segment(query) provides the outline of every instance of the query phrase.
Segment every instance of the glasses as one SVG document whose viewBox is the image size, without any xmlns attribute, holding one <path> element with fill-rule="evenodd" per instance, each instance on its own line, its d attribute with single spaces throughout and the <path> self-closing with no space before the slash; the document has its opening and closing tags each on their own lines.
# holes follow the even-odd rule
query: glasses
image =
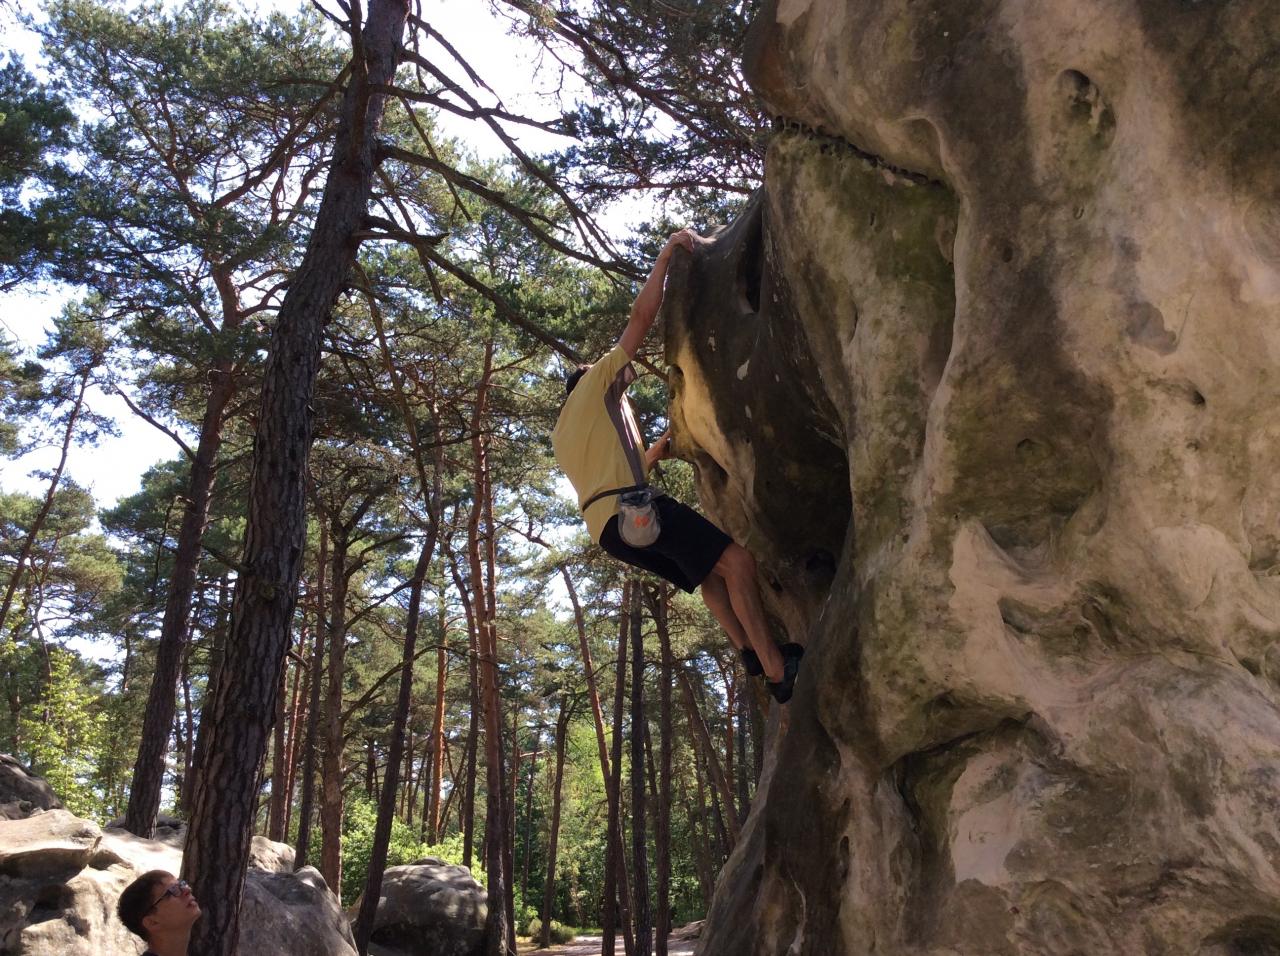
<svg viewBox="0 0 1280 956">
<path fill-rule="evenodd" d="M 190 885 L 184 880 L 178 880 L 168 887 L 152 904 L 147 910 L 148 914 L 166 899 L 170 897 L 176 897 L 190 890 Z"/>
</svg>

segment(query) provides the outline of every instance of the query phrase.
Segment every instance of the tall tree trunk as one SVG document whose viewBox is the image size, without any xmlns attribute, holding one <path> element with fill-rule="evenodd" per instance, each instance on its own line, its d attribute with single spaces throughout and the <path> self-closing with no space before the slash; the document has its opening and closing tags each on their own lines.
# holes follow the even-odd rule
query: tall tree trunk
<svg viewBox="0 0 1280 956">
<path fill-rule="evenodd" d="M 185 815 L 189 809 L 188 801 L 191 790 L 191 776 L 194 772 L 195 726 L 192 701 L 190 663 L 192 642 L 188 641 L 184 651 L 181 671 L 179 679 L 183 697 L 183 726 L 185 731 L 183 739 L 183 750 L 182 754 L 184 771 L 183 784 L 177 788 L 177 800 L 181 815 Z"/>
<path fill-rule="evenodd" d="M 288 843 L 294 809 L 297 779 L 302 748 L 299 736 L 305 701 L 309 694 L 310 672 L 305 655 L 308 648 L 303 643 L 299 649 L 299 655 L 295 664 L 292 696 L 289 711 L 289 724 L 286 763 L 287 767 L 286 794 L 284 824 L 284 841 Z"/>
<path fill-rule="evenodd" d="M 530 758 L 530 764 L 528 770 L 528 785 L 526 789 L 524 839 L 521 879 L 521 887 L 520 898 L 527 903 L 528 893 L 528 879 L 532 842 L 532 804 L 537 772 L 537 760 L 541 743 L 541 723 L 536 729 L 533 749 Z"/>
<path fill-rule="evenodd" d="M 663 585 L 652 609 L 660 646 L 659 705 L 659 750 L 657 823 L 655 833 L 657 911 L 655 956 L 667 956 L 667 946 L 671 928 L 670 883 L 671 867 L 670 842 L 670 817 L 672 790 L 672 765 L 671 682 L 674 665 L 667 616 L 669 592 Z"/>
<path fill-rule="evenodd" d="M 209 644 L 208 685 L 210 690 L 216 685 L 222 666 L 230 623 L 232 596 L 229 574 L 224 573 L 219 580 L 215 625 L 209 633 Z M 202 709 L 201 732 L 197 734 L 193 759 L 186 783 L 186 791 L 181 800 L 183 807 L 188 809 L 193 806 L 196 783 L 202 773 L 204 754 L 209 738 L 203 731 L 203 720 L 204 714 Z M 206 704 L 212 699 L 206 691 Z"/>
<path fill-rule="evenodd" d="M 631 618 L 627 612 L 631 585 L 629 581 L 624 583 L 620 607 L 612 723 L 611 764 L 611 784 L 608 789 L 609 858 L 606 867 L 606 907 L 604 918 L 603 956 L 614 956 L 617 929 L 620 923 L 626 956 L 631 956 L 634 945 L 630 916 L 630 890 L 625 858 L 620 794 L 621 789 L 622 738 L 628 639 Z"/>
<path fill-rule="evenodd" d="M 343 802 L 343 758 L 345 746 L 344 701 L 346 637 L 346 600 L 350 578 L 347 563 L 350 526 L 336 521 L 330 530 L 332 547 L 329 595 L 327 675 L 323 713 L 323 741 L 320 786 L 321 857 L 319 869 L 330 889 L 341 898 L 341 853 Z"/>
<path fill-rule="evenodd" d="M 225 660 L 208 695 L 199 733 L 208 739 L 196 786 L 181 872 L 204 907 L 192 939 L 191 956 L 232 956 L 237 950 L 241 898 L 252 834 L 254 791 L 263 760 L 296 601 L 296 589 L 305 537 L 305 475 L 312 430 L 311 407 L 323 328 L 354 259 L 372 185 L 375 141 L 386 97 L 375 90 L 393 81 L 408 13 L 408 0 L 370 0 L 368 23 L 352 26 L 357 62 L 345 91 L 331 168 L 308 247 L 286 293 L 277 320 L 264 378 L 255 442 L 245 536 Z"/>
<path fill-rule="evenodd" d="M 724 752 L 725 756 L 724 765 L 726 778 L 734 788 L 738 778 L 737 765 L 736 726 L 739 701 L 738 690 L 738 682 L 735 675 L 736 668 L 720 666 L 725 688 Z M 729 804 L 728 808 L 740 825 L 742 819 L 737 810 L 737 803 L 736 799 Z"/>
<path fill-rule="evenodd" d="M 562 566 L 561 571 L 573 610 L 595 729 L 600 765 L 610 807 L 617 803 L 617 782 L 611 770 L 606 733 L 593 662 L 587 638 L 585 620 L 575 586 L 567 566 Z M 615 864 L 607 869 L 605 881 L 605 910 L 602 914 L 602 923 L 609 920 L 608 911 L 614 911 L 614 932 L 605 934 L 605 956 L 612 956 L 616 931 L 616 888 L 620 874 L 623 897 L 630 899 L 630 886 L 623 858 L 620 828 L 610 825 L 607 834 L 610 851 L 607 855 Z M 619 654 L 625 654 L 625 642 L 621 636 L 629 625 L 628 616 L 621 615 Z M 626 600 L 626 585 L 624 585 L 623 606 Z"/>
<path fill-rule="evenodd" d="M 503 834 L 507 820 L 502 751 L 502 720 L 497 661 L 496 627 L 491 615 L 482 558 L 480 522 L 485 510 L 488 491 L 486 443 L 482 433 L 488 390 L 492 374 L 493 341 L 486 342 L 484 367 L 477 391 L 472 423 L 473 485 L 475 492 L 468 528 L 468 555 L 479 651 L 480 686 L 485 738 L 486 778 L 486 866 L 488 882 L 488 908 L 485 949 L 486 956 L 503 956 L 508 952 L 509 928 L 507 895 L 510 875 L 507 871 Z"/>
<path fill-rule="evenodd" d="M 286 782 L 287 778 L 286 731 L 289 668 L 287 662 L 281 673 L 281 685 L 277 702 L 275 723 L 272 732 L 271 789 L 268 813 L 268 838 L 273 841 L 284 842 L 284 823 L 287 795 Z M 305 629 L 299 642 L 305 640 Z"/>
<path fill-rule="evenodd" d="M 411 703 L 412 679 L 423 586 L 435 548 L 438 523 L 434 514 L 414 571 L 409 598 L 400 680 L 386 770 L 383 781 L 365 885 L 357 918 L 353 925 L 353 933 L 360 956 L 366 956 L 380 894 L 383 875 L 386 866 L 398 784 L 398 774 L 405 750 L 404 741 Z M 434 499 L 439 500 L 439 474 Z"/>
<path fill-rule="evenodd" d="M 483 454 L 483 492 L 482 499 L 484 528 L 486 617 L 495 675 L 493 699 L 498 710 L 496 725 L 502 728 L 500 690 L 496 682 L 497 640 L 497 610 L 496 553 L 497 533 L 493 513 L 494 496 L 490 455 L 491 436 L 485 431 L 479 435 Z M 503 772 L 505 755 L 500 732 L 497 751 L 499 779 L 504 781 L 501 796 L 501 825 L 496 831 L 500 840 L 503 880 L 506 939 L 506 950 L 513 954 L 516 950 L 514 900 L 514 838 L 515 822 L 514 809 L 515 795 L 514 774 L 510 779 L 510 788 L 506 784 L 506 778 Z M 518 764 L 518 744 L 514 727 L 518 716 L 513 708 L 512 746 L 517 752 L 511 763 Z M 487 354 L 485 370 L 486 379 L 490 376 L 491 354 Z M 489 353 L 494 349 L 490 342 Z"/>
<path fill-rule="evenodd" d="M 480 712 L 478 622 L 467 587 L 451 554 L 450 559 L 451 573 L 463 607 L 468 631 L 469 650 L 468 657 L 469 681 L 469 715 L 468 732 L 463 758 L 467 772 L 464 782 L 460 807 L 460 826 L 463 836 L 463 866 L 472 866 L 474 847 L 474 816 Z"/>
<path fill-rule="evenodd" d="M 739 829 L 736 814 L 732 813 L 734 803 L 732 790 L 716 751 L 708 730 L 697 705 L 692 686 L 687 675 L 682 667 L 677 667 L 676 672 L 689 722 L 695 740 L 701 751 L 715 790 L 722 804 L 731 811 L 725 815 L 728 828 L 729 851 L 736 844 L 739 834 Z"/>
<path fill-rule="evenodd" d="M 155 667 L 149 691 L 124 827 L 143 838 L 152 838 L 159 807 L 168 737 L 160 731 L 171 722 L 175 704 L 175 685 L 189 636 L 192 599 L 202 555 L 202 541 L 208 519 L 209 506 L 226 409 L 236 391 L 234 362 L 226 358 L 215 363 L 208 376 L 212 382 L 191 467 L 161 627 Z M 224 302 L 224 329 L 235 330 L 242 321 L 239 303 L 232 290 L 230 300 Z"/>
<path fill-rule="evenodd" d="M 638 581 L 632 581 L 629 612 L 631 623 L 631 737 L 630 762 L 632 801 L 633 885 L 633 905 L 635 932 L 635 956 L 652 956 L 652 931 L 648 885 L 645 773 L 645 729 L 647 722 L 643 697 L 644 671 L 640 585 Z"/>
<path fill-rule="evenodd" d="M 302 783 L 300 799 L 298 835 L 295 857 L 295 870 L 308 865 L 312 821 L 314 816 L 315 772 L 319 726 L 321 718 L 321 690 L 323 671 L 325 642 L 328 631 L 325 609 L 327 605 L 328 531 L 324 523 L 320 521 L 315 612 L 315 636 L 309 672 L 309 688 L 303 760 Z"/>
<path fill-rule="evenodd" d="M 555 889 L 555 878 L 561 810 L 561 797 L 567 733 L 571 712 L 569 699 L 562 694 L 556 728 L 556 750 L 554 780 L 552 795 L 552 813 L 548 844 L 548 855 L 541 916 L 541 932 L 539 944 L 541 948 L 549 948 L 551 940 L 551 927 Z"/>
<path fill-rule="evenodd" d="M 692 853 L 702 895 L 704 912 L 710 909 L 714 887 L 714 880 L 712 874 L 710 841 L 707 823 L 707 809 L 699 759 L 695 748 L 692 761 L 697 797 L 697 814 L 692 822 L 691 828 L 693 837 Z M 687 792 L 685 796 L 685 806 L 689 805 Z"/>
<path fill-rule="evenodd" d="M 13 600 L 21 581 L 24 568 L 30 557 L 39 534 L 52 509 L 74 436 L 75 427 L 83 411 L 85 396 L 89 385 L 92 369 L 87 366 L 80 374 L 79 386 L 68 417 L 63 437 L 59 461 L 52 475 L 43 501 L 22 544 L 14 567 L 9 578 L 3 598 L 0 602 L 0 635 L 13 604 Z M 153 733 L 164 735 L 166 744 L 172 721 L 172 706 L 168 717 L 160 727 L 152 728 Z M 172 681 L 169 689 L 172 697 Z"/>
<path fill-rule="evenodd" d="M 446 604 L 442 597 L 439 604 L 440 624 L 440 645 L 437 650 L 436 684 L 431 744 L 431 764 L 430 787 L 428 795 L 429 805 L 424 810 L 424 822 L 428 828 L 428 842 L 433 845 L 440 841 L 441 814 L 440 809 L 440 797 L 443 780 L 444 746 L 444 703 L 447 673 L 447 659 L 445 645 Z"/>
</svg>

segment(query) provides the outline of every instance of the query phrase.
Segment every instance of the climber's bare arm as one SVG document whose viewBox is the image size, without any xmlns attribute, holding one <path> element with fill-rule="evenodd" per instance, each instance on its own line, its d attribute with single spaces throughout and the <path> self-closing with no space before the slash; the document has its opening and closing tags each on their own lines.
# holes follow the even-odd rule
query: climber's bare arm
<svg viewBox="0 0 1280 956">
<path fill-rule="evenodd" d="M 656 462 L 664 460 L 670 457 L 671 432 L 669 428 L 645 451 L 646 469 L 651 469 Z"/>
<path fill-rule="evenodd" d="M 685 229 L 672 235 L 665 244 L 632 307 L 629 320 L 620 341 L 629 358 L 634 358 L 655 320 L 662 303 L 664 283 L 671 256 L 677 245 L 691 252 L 697 237 L 693 230 Z"/>
</svg>

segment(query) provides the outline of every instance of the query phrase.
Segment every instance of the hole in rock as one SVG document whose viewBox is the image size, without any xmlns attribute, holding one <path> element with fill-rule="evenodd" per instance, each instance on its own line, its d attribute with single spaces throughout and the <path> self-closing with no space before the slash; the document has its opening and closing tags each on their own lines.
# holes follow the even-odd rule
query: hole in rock
<svg viewBox="0 0 1280 956">
<path fill-rule="evenodd" d="M 838 869 L 838 881 L 842 884 L 847 880 L 850 869 L 850 844 L 849 837 L 846 835 L 841 838 L 839 850 Z"/>
<path fill-rule="evenodd" d="M 819 548 L 810 552 L 805 560 L 805 570 L 809 574 L 829 582 L 834 577 L 836 569 L 836 560 L 833 554 L 825 549 Z"/>
<path fill-rule="evenodd" d="M 1244 917 L 1232 922 L 1204 940 L 1199 956 L 1280 956 L 1280 922 L 1270 916 Z"/>
<path fill-rule="evenodd" d="M 1002 262 L 1009 263 L 1013 261 L 1015 253 L 1013 247 L 1010 245 L 1005 245 L 1002 250 L 1001 254 Z"/>
<path fill-rule="evenodd" d="M 66 884 L 49 884 L 42 887 L 36 892 L 28 919 L 29 923 L 36 923 L 60 918 L 63 912 L 71 908 L 74 903 L 74 894 Z"/>
<path fill-rule="evenodd" d="M 1109 142 L 1115 126 L 1115 115 L 1097 85 L 1086 74 L 1070 68 L 1059 75 L 1059 87 L 1065 95 L 1069 112 L 1072 117 L 1088 125 L 1094 135 L 1100 138 L 1104 145 Z"/>
<path fill-rule="evenodd" d="M 1191 399 L 1193 405 L 1202 406 L 1206 404 L 1206 399 L 1200 391 L 1194 389 L 1192 390 Z"/>
</svg>

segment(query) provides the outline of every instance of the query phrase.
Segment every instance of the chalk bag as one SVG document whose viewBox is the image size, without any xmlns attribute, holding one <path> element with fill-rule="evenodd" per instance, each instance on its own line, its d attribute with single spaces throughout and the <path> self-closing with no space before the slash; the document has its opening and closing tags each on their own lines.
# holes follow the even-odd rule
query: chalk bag
<svg viewBox="0 0 1280 956">
<path fill-rule="evenodd" d="M 619 495 L 619 514 L 618 527 L 619 535 L 623 542 L 633 547 L 642 548 L 652 545 L 657 539 L 661 530 L 659 516 L 654 503 L 657 493 L 650 486 Z"/>
</svg>

